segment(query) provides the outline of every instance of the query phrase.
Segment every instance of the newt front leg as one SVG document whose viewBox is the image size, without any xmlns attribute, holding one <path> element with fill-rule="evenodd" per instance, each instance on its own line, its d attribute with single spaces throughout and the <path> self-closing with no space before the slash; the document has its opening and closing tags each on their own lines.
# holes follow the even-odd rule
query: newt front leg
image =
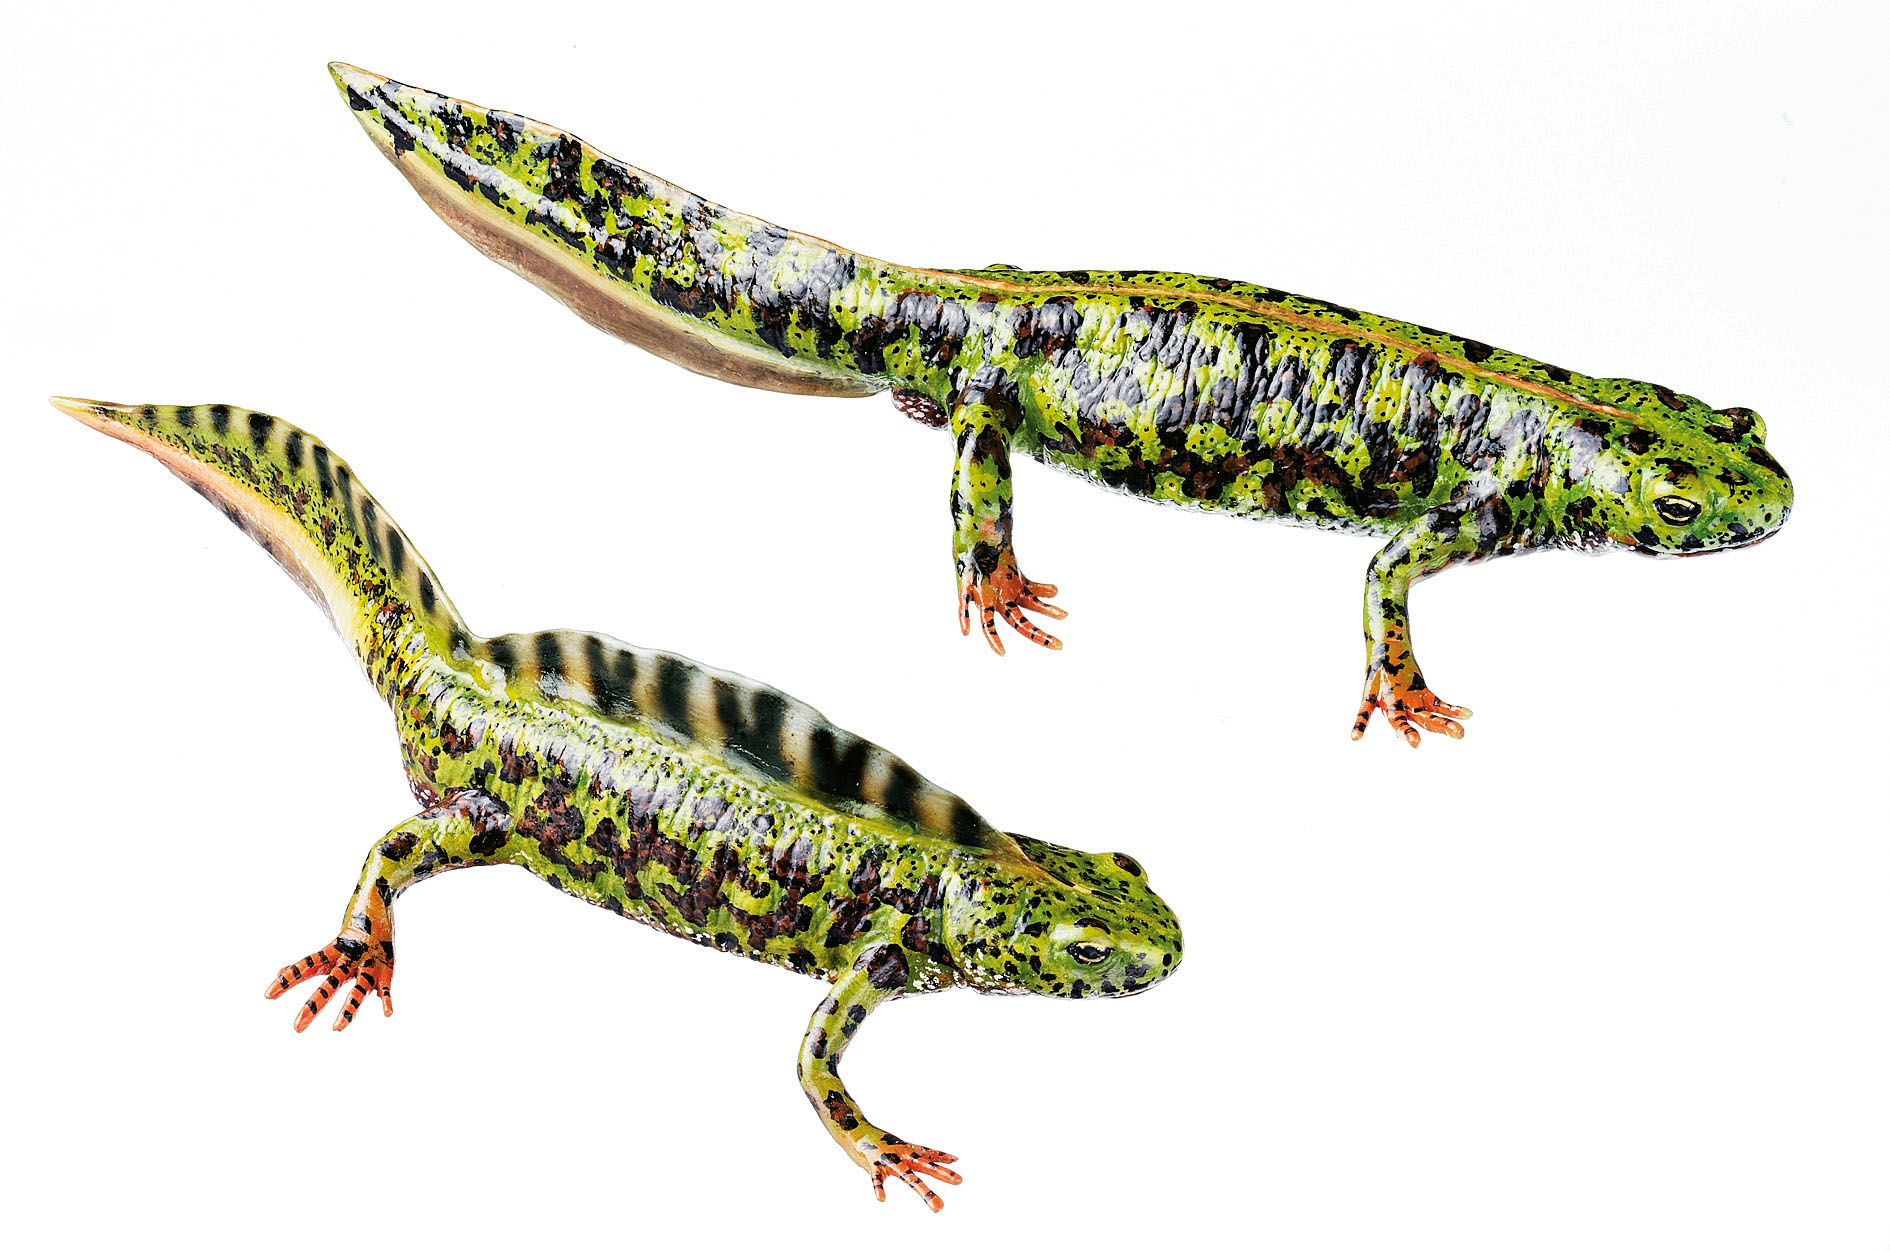
<svg viewBox="0 0 1890 1251">
<path fill-rule="evenodd" d="M 829 1133 L 870 1176 L 878 1200 L 884 1201 L 884 1183 L 889 1175 L 908 1185 L 935 1213 L 943 1208 L 943 1201 L 926 1183 L 925 1176 L 954 1185 L 963 1179 L 948 1166 L 956 1156 L 907 1143 L 872 1124 L 846 1090 L 838 1075 L 839 1062 L 857 1029 L 875 1007 L 905 991 L 909 979 L 905 950 L 894 942 L 869 946 L 837 980 L 831 994 L 814 1013 L 802 1045 L 796 1072 L 804 1091 Z"/>
<path fill-rule="evenodd" d="M 1429 512 L 1399 534 L 1375 555 L 1368 569 L 1363 609 L 1368 663 L 1363 697 L 1351 735 L 1355 741 L 1363 735 L 1375 710 L 1382 711 L 1389 723 L 1414 749 L 1421 744 L 1420 728 L 1461 739 L 1465 730 L 1459 722 L 1472 714 L 1469 709 L 1440 701 L 1428 687 L 1411 649 L 1408 598 L 1410 585 L 1453 564 L 1474 558 L 1478 550 L 1474 534 L 1466 536 L 1459 510 Z"/>
<path fill-rule="evenodd" d="M 374 844 L 347 907 L 341 934 L 323 948 L 281 969 L 264 993 L 272 1000 L 311 978 L 323 977 L 294 1020 L 295 1031 L 302 1032 L 350 980 L 354 985 L 332 1026 L 337 1031 L 347 1028 L 370 993 L 381 996 L 384 1015 L 392 1015 L 391 985 L 394 959 L 392 901 L 410 884 L 439 872 L 469 865 L 505 862 L 511 846 L 513 821 L 502 805 L 483 790 L 468 788 L 451 792 L 445 801 L 401 823 Z"/>
<path fill-rule="evenodd" d="M 961 632 L 969 634 L 974 607 L 987 643 L 1001 656 L 1005 650 L 994 620 L 999 616 L 1026 639 L 1055 651 L 1062 643 L 1024 615 L 1026 610 L 1061 620 L 1068 613 L 1047 601 L 1058 588 L 1024 578 L 1018 566 L 1012 542 L 1012 476 L 1009 450 L 1023 419 L 1015 399 L 1005 396 L 1001 378 L 987 377 L 991 371 L 982 371 L 969 385 L 950 418 L 955 450 L 954 479 L 951 499 Z"/>
</svg>

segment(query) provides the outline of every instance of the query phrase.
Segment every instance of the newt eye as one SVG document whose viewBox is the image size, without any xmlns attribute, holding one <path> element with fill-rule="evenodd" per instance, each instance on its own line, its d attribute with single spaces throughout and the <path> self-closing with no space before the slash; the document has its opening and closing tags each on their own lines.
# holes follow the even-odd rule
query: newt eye
<svg viewBox="0 0 1890 1251">
<path fill-rule="evenodd" d="M 1112 853 L 1112 859 L 1117 867 L 1135 877 L 1143 877 L 1143 870 L 1137 861 L 1123 853 Z"/>
<path fill-rule="evenodd" d="M 1688 524 L 1698 516 L 1701 510 L 1698 503 L 1677 495 L 1667 495 L 1657 500 L 1654 505 L 1655 510 L 1664 521 L 1676 526 Z"/>
<path fill-rule="evenodd" d="M 1101 962 L 1108 956 L 1108 948 L 1101 944 L 1085 942 L 1071 944 L 1067 949 L 1070 955 L 1079 962 L 1086 964 L 1096 964 Z"/>
</svg>

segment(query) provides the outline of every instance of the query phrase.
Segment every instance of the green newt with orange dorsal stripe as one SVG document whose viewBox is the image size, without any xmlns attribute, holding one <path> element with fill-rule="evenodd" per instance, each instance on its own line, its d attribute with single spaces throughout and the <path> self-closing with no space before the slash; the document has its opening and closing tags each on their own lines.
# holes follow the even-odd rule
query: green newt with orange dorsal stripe
<svg viewBox="0 0 1890 1251">
<path fill-rule="evenodd" d="M 777 391 L 851 397 L 890 392 L 902 413 L 948 431 L 953 443 L 951 506 L 961 631 L 977 622 L 993 650 L 1003 651 L 998 621 L 1047 648 L 1061 644 L 1031 617 L 1063 618 L 1054 586 L 1025 577 L 1014 546 L 1011 457 L 1018 453 L 1138 497 L 1195 509 L 1383 537 L 1364 586 L 1365 676 L 1353 737 L 1379 712 L 1414 747 L 1426 730 L 1461 738 L 1468 710 L 1437 698 L 1413 656 L 1408 601 L 1411 585 L 1452 566 L 1546 548 L 1688 556 L 1752 545 L 1778 532 L 1794 502 L 1790 479 L 1764 446 L 1766 424 L 1748 407 L 1715 407 L 1659 384 L 1585 375 L 1453 334 L 1257 284 L 1162 271 L 914 268 L 877 260 L 712 203 L 554 127 L 335 64 L 329 67 L 354 116 L 435 213 L 480 250 L 554 295 L 591 323 L 704 375 Z"/>
</svg>

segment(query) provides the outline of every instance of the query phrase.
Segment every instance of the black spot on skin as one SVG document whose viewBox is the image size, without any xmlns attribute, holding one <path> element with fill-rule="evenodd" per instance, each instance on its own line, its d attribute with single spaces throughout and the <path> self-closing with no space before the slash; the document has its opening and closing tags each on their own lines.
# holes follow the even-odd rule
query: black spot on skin
<svg viewBox="0 0 1890 1251">
<path fill-rule="evenodd" d="M 398 114 L 398 107 L 392 103 L 391 93 L 398 91 L 398 85 L 389 81 L 385 88 L 376 90 L 376 94 L 389 102 L 389 107 L 379 112 L 379 119 L 383 128 L 389 136 L 396 158 L 406 152 L 414 150 L 415 142 L 403 126 L 393 120 Z"/>
<path fill-rule="evenodd" d="M 271 434 L 275 419 L 267 414 L 251 412 L 248 417 L 250 436 L 255 450 L 259 453 L 265 449 Z"/>
<path fill-rule="evenodd" d="M 320 490 L 324 499 L 332 498 L 334 486 L 331 470 L 329 453 L 325 446 L 317 444 L 312 447 L 312 458 L 316 468 Z"/>
<path fill-rule="evenodd" d="M 547 177 L 542 193 L 547 198 L 559 201 L 574 199 L 581 189 L 580 179 L 583 167 L 583 148 L 573 137 L 560 135 L 548 149 L 541 147 L 537 151 L 546 158 Z"/>
<path fill-rule="evenodd" d="M 493 112 L 488 114 L 488 122 L 495 142 L 502 152 L 508 156 L 515 154 L 521 137 L 522 121 L 510 115 Z"/>
<path fill-rule="evenodd" d="M 421 605 L 424 611 L 430 613 L 434 611 L 436 603 L 436 593 L 429 575 L 423 570 L 419 577 L 419 594 Z"/>
<path fill-rule="evenodd" d="M 981 846 L 984 841 L 984 824 L 971 808 L 961 800 L 955 800 L 948 823 L 948 831 L 953 841 L 965 846 Z"/>
<path fill-rule="evenodd" d="M 666 275 L 659 273 L 652 276 L 650 283 L 650 294 L 657 302 L 684 314 L 699 318 L 706 316 L 715 310 L 715 302 L 701 286 L 678 283 Z M 784 353 L 791 354 L 791 349 L 784 347 Z"/>
<path fill-rule="evenodd" d="M 725 736 L 730 728 L 739 724 L 742 718 L 742 711 L 737 687 L 723 678 L 711 678 L 710 683 L 714 708 L 715 723 L 722 728 Z"/>
<path fill-rule="evenodd" d="M 364 497 L 361 504 L 362 535 L 371 557 L 377 562 L 384 559 L 381 540 L 376 520 L 374 501 L 370 498 Z"/>
<path fill-rule="evenodd" d="M 1082 317 L 1073 298 L 1048 299 L 1043 304 L 1019 308 L 1014 316 L 1011 329 L 1014 340 L 1014 351 L 1020 360 L 1040 355 L 1053 358 L 1071 349 L 1075 344 Z"/>
<path fill-rule="evenodd" d="M 1485 549 L 1493 545 L 1510 531 L 1513 517 L 1511 508 L 1507 501 L 1500 495 L 1487 502 L 1477 515 L 1478 546 Z"/>
<path fill-rule="evenodd" d="M 865 741 L 848 736 L 851 740 L 842 751 L 834 731 L 830 727 L 820 726 L 809 736 L 809 765 L 814 784 L 820 791 L 830 795 L 859 798 L 863 790 L 865 769 L 870 749 Z"/>
<path fill-rule="evenodd" d="M 467 844 L 468 851 L 473 855 L 483 857 L 493 855 L 501 849 L 507 840 L 509 832 L 503 828 L 490 828 L 482 830 L 471 838 Z"/>
<path fill-rule="evenodd" d="M 285 458 L 292 470 L 299 470 L 303 462 L 304 454 L 304 435 L 299 431 L 292 431 L 286 439 L 284 450 Z"/>
<path fill-rule="evenodd" d="M 1463 339 L 1463 355 L 1467 361 L 1480 364 L 1488 360 L 1494 351 L 1490 345 L 1472 339 Z"/>
<path fill-rule="evenodd" d="M 916 815 L 914 804 L 921 785 L 921 777 L 901 760 L 891 765 L 887 783 L 880 799 L 880 806 L 891 815 L 906 820 L 912 820 Z"/>
<path fill-rule="evenodd" d="M 464 151 L 475 130 L 473 123 L 460 112 L 457 106 L 449 104 L 438 116 L 446 133 L 448 145 L 457 150 Z"/>
<path fill-rule="evenodd" d="M 488 652 L 490 659 L 502 669 L 509 679 L 517 670 L 517 657 L 512 645 L 507 639 L 491 639 L 488 644 Z"/>
<path fill-rule="evenodd" d="M 829 1119 L 842 1129 L 850 1131 L 858 1127 L 859 1122 L 849 1106 L 845 1095 L 837 1089 L 828 1093 L 823 1101 Z"/>
<path fill-rule="evenodd" d="M 865 966 L 870 984 L 879 990 L 893 990 L 906 988 L 909 980 L 909 971 L 905 950 L 896 944 L 887 944 L 875 948 L 866 958 Z"/>
<path fill-rule="evenodd" d="M 1759 414 L 1736 404 L 1730 408 L 1713 408 L 1714 415 L 1726 419 L 1726 425 L 1709 425 L 1706 432 L 1724 442 L 1736 442 L 1750 434 Z M 1728 440 L 1719 431 L 1729 431 L 1732 440 Z"/>
<path fill-rule="evenodd" d="M 563 660 L 559 637 L 553 632 L 546 631 L 537 635 L 535 639 L 535 658 L 541 679 L 545 677 L 562 678 L 564 671 Z"/>
<path fill-rule="evenodd" d="M 403 576 L 405 561 L 405 550 L 404 539 L 398 530 L 390 527 L 387 533 L 387 543 L 388 561 L 391 572 L 396 577 Z"/>
<path fill-rule="evenodd" d="M 688 708 L 689 690 L 694 669 L 686 660 L 670 655 L 658 657 L 657 685 L 660 716 L 668 725 L 680 729 L 688 727 Z"/>
<path fill-rule="evenodd" d="M 621 719 L 629 719 L 636 711 L 632 695 L 636 676 L 636 656 L 627 650 L 614 649 L 607 655 L 602 641 L 594 636 L 586 636 L 583 645 L 590 691 L 599 710 L 607 715 Z"/>
<path fill-rule="evenodd" d="M 213 427 L 219 436 L 227 434 L 230 414 L 229 405 L 218 404 L 210 407 L 208 411 L 212 422 Z"/>
<path fill-rule="evenodd" d="M 782 737 L 787 711 L 784 697 L 774 690 L 757 690 L 751 699 L 749 717 L 739 722 L 725 722 L 726 743 L 758 766 L 765 775 L 781 781 L 789 776 Z"/>
<path fill-rule="evenodd" d="M 560 218 L 554 214 L 544 213 L 535 208 L 527 212 L 525 220 L 529 224 L 541 226 L 574 250 L 582 252 L 590 239 L 588 233 L 580 229 L 573 229 L 565 226 Z M 482 182 L 476 184 L 478 190 L 487 191 L 486 185 Z"/>
<path fill-rule="evenodd" d="M 1785 470 L 1770 454 L 1766 449 L 1755 443 L 1745 449 L 1745 456 L 1755 464 L 1781 477 L 1786 477 Z"/>
<path fill-rule="evenodd" d="M 599 158 L 594 161 L 591 167 L 592 179 L 601 190 L 615 197 L 640 198 L 648 193 L 647 185 L 626 167 L 607 158 Z"/>
<path fill-rule="evenodd" d="M 193 428 L 195 424 L 196 416 L 194 409 L 190 407 L 181 407 L 176 410 L 175 421 L 181 427 L 186 429 Z"/>
</svg>

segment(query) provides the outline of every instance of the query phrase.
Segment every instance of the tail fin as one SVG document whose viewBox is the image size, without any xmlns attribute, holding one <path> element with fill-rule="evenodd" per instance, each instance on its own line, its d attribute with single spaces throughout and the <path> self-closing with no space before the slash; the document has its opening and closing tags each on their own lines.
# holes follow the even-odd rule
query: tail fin
<svg viewBox="0 0 1890 1251">
<path fill-rule="evenodd" d="M 599 636 L 556 631 L 485 639 L 471 633 L 403 532 L 323 443 L 278 417 L 228 406 L 137 406 L 55 397 L 53 406 L 89 426 L 147 452 L 217 507 L 266 551 L 327 614 L 384 697 L 394 699 L 400 670 L 437 661 L 520 700 L 574 706 L 607 721 L 636 725 L 711 753 L 763 780 L 817 795 L 843 810 L 902 821 L 956 844 L 1023 854 L 959 797 L 935 785 L 890 752 L 835 726 L 816 710 L 774 688 L 664 652 L 636 648 Z M 411 653 L 416 637 L 427 648 L 424 656 Z"/>
<path fill-rule="evenodd" d="M 466 648 L 470 634 L 425 561 L 340 459 L 318 440 L 289 423 L 266 414 L 228 406 L 138 406 L 55 397 L 52 405 L 83 423 L 148 453 L 217 507 L 265 550 L 323 610 L 378 686 L 372 648 L 386 637 L 385 613 L 392 609 L 411 619 L 435 655 L 450 656 Z"/>
<path fill-rule="evenodd" d="M 552 126 L 396 82 L 337 61 L 328 69 L 359 123 L 434 212 L 481 252 L 550 293 L 595 326 L 698 373 L 752 387 L 803 394 L 864 396 L 886 389 L 856 340 L 864 311 L 892 289 L 890 266 L 713 204 L 638 168 L 619 162 Z"/>
</svg>

